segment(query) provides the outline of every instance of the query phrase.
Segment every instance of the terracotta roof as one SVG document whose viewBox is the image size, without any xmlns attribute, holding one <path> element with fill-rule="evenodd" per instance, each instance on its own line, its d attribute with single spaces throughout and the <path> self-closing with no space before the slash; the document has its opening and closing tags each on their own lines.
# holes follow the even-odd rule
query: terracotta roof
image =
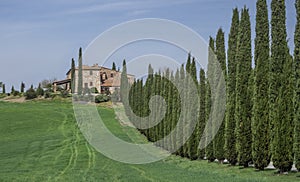
<svg viewBox="0 0 300 182">
<path fill-rule="evenodd" d="M 82 69 L 85 70 L 99 70 L 104 69 L 108 70 L 113 71 L 112 69 L 106 67 L 100 66 L 97 64 L 92 65 L 94 66 L 82 65 Z M 66 74 L 67 76 L 71 70 L 72 69 L 69 69 Z M 126 75 L 133 76 L 134 76 L 134 75 L 126 73 L 128 74 Z M 76 69 L 74 70 L 78 70 L 78 66 L 74 68 Z M 122 73 L 119 71 L 114 71 L 117 72 Z"/>
<path fill-rule="evenodd" d="M 104 83 L 101 84 L 101 86 L 108 87 L 120 87 L 120 79 L 108 78 L 110 79 L 105 80 Z"/>
<path fill-rule="evenodd" d="M 55 84 L 59 85 L 69 83 L 71 82 L 71 79 L 67 79 L 63 80 L 55 81 L 51 84 Z"/>
</svg>

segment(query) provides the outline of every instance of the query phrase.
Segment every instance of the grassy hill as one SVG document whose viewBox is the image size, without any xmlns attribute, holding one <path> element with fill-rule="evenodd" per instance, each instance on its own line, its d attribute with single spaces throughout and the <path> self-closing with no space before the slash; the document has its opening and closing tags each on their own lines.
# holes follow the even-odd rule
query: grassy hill
<svg viewBox="0 0 300 182">
<path fill-rule="evenodd" d="M 40 101 L 20 103 L 0 102 L 0 181 L 190 181 L 209 181 L 213 182 L 222 181 L 238 182 L 243 181 L 270 181 L 274 182 L 291 181 L 298 181 L 299 179 L 295 173 L 284 176 L 280 176 L 274 175 L 274 171 L 256 172 L 253 168 L 245 169 L 212 163 L 207 163 L 207 161 L 191 161 L 174 156 L 172 156 L 162 161 L 143 165 L 132 165 L 120 163 L 107 158 L 100 153 L 96 152 L 85 140 L 76 125 L 71 102 L 65 101 Z M 121 125 L 115 118 L 114 111 L 107 107 L 98 107 L 102 117 L 106 117 L 106 125 L 115 135 L 124 140 L 137 142 L 145 140 L 136 130 L 130 127 Z"/>
</svg>

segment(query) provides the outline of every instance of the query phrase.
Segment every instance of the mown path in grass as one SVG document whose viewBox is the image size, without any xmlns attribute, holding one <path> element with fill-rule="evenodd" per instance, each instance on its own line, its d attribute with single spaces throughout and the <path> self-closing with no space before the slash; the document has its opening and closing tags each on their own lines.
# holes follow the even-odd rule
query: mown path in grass
<svg viewBox="0 0 300 182">
<path fill-rule="evenodd" d="M 214 182 L 221 181 L 283 181 L 298 181 L 297 174 L 290 174 L 287 176 L 279 176 L 273 175 L 274 171 L 256 172 L 253 168 L 240 170 L 236 167 L 230 167 L 226 165 L 220 165 L 213 163 L 208 164 L 207 161 L 191 161 L 174 156 L 172 156 L 162 161 L 149 164 L 139 165 L 133 165 L 120 163 L 107 158 L 93 149 L 85 140 L 76 124 L 71 103 L 66 101 L 43 101 L 20 103 L 9 103 L 0 101 L 0 181 L 111 181 L 210 181 Z M 123 126 L 115 119 L 115 115 L 112 109 L 103 107 L 99 107 L 99 111 L 107 126 L 115 135 L 124 140 L 138 142 L 146 140 L 134 129 L 127 126 Z"/>
</svg>

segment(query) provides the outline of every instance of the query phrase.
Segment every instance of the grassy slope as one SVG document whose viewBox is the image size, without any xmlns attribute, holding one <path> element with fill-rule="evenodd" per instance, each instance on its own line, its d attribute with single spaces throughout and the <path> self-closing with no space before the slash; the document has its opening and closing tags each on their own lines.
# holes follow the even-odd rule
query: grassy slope
<svg viewBox="0 0 300 182">
<path fill-rule="evenodd" d="M 211 181 L 215 182 L 220 181 L 283 181 L 298 181 L 297 174 L 290 174 L 287 176 L 274 176 L 273 171 L 255 172 L 252 168 L 239 170 L 238 167 L 230 167 L 213 163 L 208 164 L 206 161 L 190 161 L 174 156 L 172 156 L 162 161 L 150 164 L 140 165 L 132 165 L 120 163 L 109 159 L 94 150 L 91 146 L 87 144 L 76 126 L 71 103 L 58 101 L 51 102 L 29 102 L 20 104 L 0 102 L 0 181 Z M 138 142 L 144 140 L 135 130 L 129 127 L 121 127 L 115 117 L 113 110 L 103 107 L 98 110 L 106 120 L 107 126 L 119 137 L 124 140 L 129 141 L 134 140 Z"/>
</svg>

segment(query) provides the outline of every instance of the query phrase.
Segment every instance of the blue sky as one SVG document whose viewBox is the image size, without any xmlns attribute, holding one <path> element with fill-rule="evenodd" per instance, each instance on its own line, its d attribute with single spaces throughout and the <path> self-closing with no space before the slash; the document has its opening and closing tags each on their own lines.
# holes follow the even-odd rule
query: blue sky
<svg viewBox="0 0 300 182">
<path fill-rule="evenodd" d="M 207 40 L 210 35 L 215 36 L 218 28 L 222 27 L 226 34 L 225 38 L 227 39 L 231 21 L 232 9 L 237 6 L 240 10 L 245 5 L 249 8 L 252 24 L 252 39 L 254 39 L 255 6 L 256 0 L 154 0 L 148 1 L 126 0 L 122 1 L 82 0 L 30 0 L 26 1 L 20 0 L 0 0 L 0 59 L 1 63 L 0 76 L 0 80 L 7 84 L 7 91 L 13 84 L 18 90 L 21 81 L 25 81 L 27 88 L 31 84 L 37 85 L 41 80 L 55 78 L 64 80 L 66 71 L 69 69 L 72 56 L 77 60 L 79 46 L 84 48 L 101 33 L 113 26 L 126 21 L 143 18 L 161 18 L 176 21 L 185 25 L 196 31 L 200 35 Z M 289 46 L 293 49 L 293 34 L 296 20 L 294 4 L 294 0 L 287 0 L 287 23 Z M 155 49 L 154 44 L 148 43 L 149 48 L 154 48 L 152 52 L 163 53 L 162 49 Z M 118 65 L 122 62 L 121 54 L 113 58 Z M 182 52 L 177 55 L 183 56 Z M 268 0 L 268 4 L 270 7 L 270 0 Z M 181 56 L 179 59 L 185 59 Z"/>
</svg>

